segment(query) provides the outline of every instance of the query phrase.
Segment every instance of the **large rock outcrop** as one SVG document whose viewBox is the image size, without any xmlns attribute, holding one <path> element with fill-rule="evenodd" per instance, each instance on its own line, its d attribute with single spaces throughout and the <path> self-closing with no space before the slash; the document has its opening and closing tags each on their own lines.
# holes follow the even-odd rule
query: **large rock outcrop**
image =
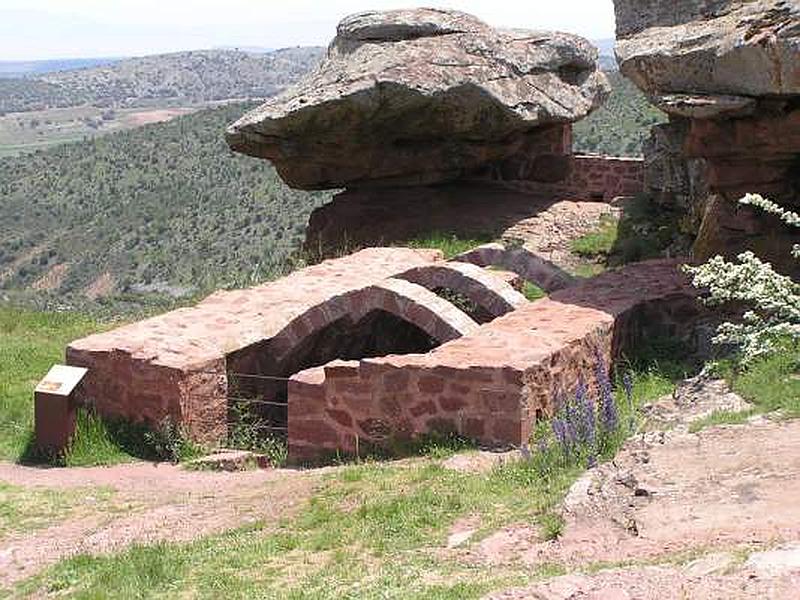
<svg viewBox="0 0 800 600">
<path fill-rule="evenodd" d="M 448 181 L 489 169 L 513 167 L 517 171 L 536 174 L 542 132 L 552 135 L 552 128 L 579 120 L 601 105 L 610 89 L 598 66 L 596 49 L 583 39 L 569 34 L 517 30 L 497 31 L 469 14 L 448 10 L 418 9 L 359 13 L 343 20 L 321 66 L 294 88 L 260 106 L 229 127 L 225 138 L 234 150 L 271 160 L 286 183 L 302 190 L 346 187 L 423 185 Z"/>
<path fill-rule="evenodd" d="M 736 200 L 747 192 L 759 192 L 795 209 L 800 203 L 800 1 L 788 0 L 615 0 L 618 40 L 616 51 L 621 71 L 648 95 L 653 103 L 670 115 L 670 124 L 655 130 L 648 149 L 646 183 L 654 190 L 670 195 L 687 205 L 697 237 L 694 257 L 701 261 L 717 253 L 730 256 L 745 249 L 759 249 L 775 264 L 791 267 L 787 254 L 792 234 L 772 218 L 754 215 L 751 209 L 737 207 Z"/>
</svg>

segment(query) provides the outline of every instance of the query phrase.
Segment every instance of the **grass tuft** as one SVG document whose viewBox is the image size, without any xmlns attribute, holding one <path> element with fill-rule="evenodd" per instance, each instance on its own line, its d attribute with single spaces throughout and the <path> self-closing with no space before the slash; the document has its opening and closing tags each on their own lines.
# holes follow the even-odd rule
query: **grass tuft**
<svg viewBox="0 0 800 600">
<path fill-rule="evenodd" d="M 770 412 L 780 410 L 788 417 L 795 418 L 800 416 L 800 345 L 787 340 L 774 354 L 761 358 L 745 368 L 732 360 L 724 361 L 718 365 L 718 372 L 727 379 L 732 389 L 753 404 L 758 412 Z"/>
<path fill-rule="evenodd" d="M 732 424 L 744 424 L 754 414 L 752 410 L 738 411 L 717 410 L 707 416 L 694 421 L 690 424 L 688 429 L 690 433 L 696 433 L 706 428 L 719 425 Z"/>
<path fill-rule="evenodd" d="M 573 253 L 585 258 L 590 258 L 607 257 L 612 251 L 617 241 L 619 233 L 619 220 L 615 217 L 611 215 L 603 215 L 598 226 L 595 230 L 588 233 L 572 241 L 570 247 Z"/>
<path fill-rule="evenodd" d="M 442 251 L 446 259 L 451 259 L 458 255 L 471 250 L 476 247 L 493 241 L 490 235 L 480 235 L 470 238 L 460 237 L 454 234 L 450 234 L 442 232 L 436 232 L 428 235 L 415 238 L 398 245 L 414 248 L 437 249 Z"/>
</svg>

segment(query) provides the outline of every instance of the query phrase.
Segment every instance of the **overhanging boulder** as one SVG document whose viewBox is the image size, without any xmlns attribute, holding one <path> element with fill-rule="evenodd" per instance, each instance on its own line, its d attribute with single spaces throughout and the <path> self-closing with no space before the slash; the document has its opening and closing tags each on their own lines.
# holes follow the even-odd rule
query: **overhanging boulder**
<svg viewBox="0 0 800 600">
<path fill-rule="evenodd" d="M 474 17 L 457 11 L 417 9 L 359 13 L 343 20 L 321 66 L 292 89 L 253 110 L 228 128 L 226 138 L 233 150 L 271 160 L 288 185 L 306 190 L 371 185 L 421 185 L 451 180 L 496 165 L 519 154 L 530 155 L 539 129 L 580 120 L 602 104 L 610 89 L 597 63 L 597 50 L 584 39 L 570 34 L 521 30 L 495 30 Z"/>
</svg>

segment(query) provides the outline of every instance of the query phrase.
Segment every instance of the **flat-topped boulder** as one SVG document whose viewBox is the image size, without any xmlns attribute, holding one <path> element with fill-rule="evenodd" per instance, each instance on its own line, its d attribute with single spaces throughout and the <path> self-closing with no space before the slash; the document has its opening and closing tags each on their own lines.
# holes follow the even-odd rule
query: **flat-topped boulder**
<svg viewBox="0 0 800 600">
<path fill-rule="evenodd" d="M 637 0 L 615 0 L 618 39 L 616 53 L 622 73 L 658 101 L 660 107 L 669 112 L 703 118 L 750 110 L 747 99 L 760 96 L 780 97 L 800 94 L 800 62 L 798 56 L 800 45 L 800 5 L 794 0 L 683 0 L 679 1 Z M 675 93 L 683 96 L 677 102 L 674 97 Z"/>
<path fill-rule="evenodd" d="M 322 189 L 371 185 L 418 185 L 447 181 L 496 165 L 519 154 L 529 156 L 537 141 L 550 128 L 580 120 L 602 104 L 610 90 L 597 62 L 597 50 L 587 41 L 571 34 L 522 30 L 495 30 L 469 14 L 448 10 L 418 9 L 359 13 L 343 20 L 322 64 L 295 87 L 255 109 L 228 128 L 226 138 L 233 150 L 271 160 L 286 183 L 299 189 Z"/>
</svg>

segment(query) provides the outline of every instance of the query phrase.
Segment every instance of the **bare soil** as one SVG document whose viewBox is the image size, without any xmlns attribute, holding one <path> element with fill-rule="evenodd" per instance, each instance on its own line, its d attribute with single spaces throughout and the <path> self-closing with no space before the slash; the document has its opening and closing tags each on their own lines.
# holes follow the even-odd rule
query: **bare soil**
<svg viewBox="0 0 800 600">
<path fill-rule="evenodd" d="M 614 460 L 586 473 L 572 488 L 561 509 L 566 523 L 561 538 L 546 542 L 534 527 L 523 524 L 496 532 L 468 551 L 468 560 L 495 565 L 521 563 L 532 568 L 553 564 L 564 566 L 570 575 L 550 579 L 530 587 L 491 595 L 492 600 L 545 599 L 800 598 L 800 421 L 775 421 L 756 416 L 743 425 L 720 425 L 689 434 L 687 423 L 718 408 L 729 409 L 736 397 L 742 409 L 748 407 L 742 399 L 725 391 L 722 382 L 711 382 L 705 397 L 689 384 L 674 398 L 665 398 L 656 405 L 654 422 L 671 428 L 644 432 L 628 442 Z"/>
<path fill-rule="evenodd" d="M 81 512 L 64 520 L 53 522 L 49 527 L 30 532 L 12 534 L 0 539 L 0 586 L 7 586 L 32 575 L 62 558 L 78 553 L 108 553 L 132 544 L 162 541 L 186 541 L 258 521 L 269 523 L 291 514 L 310 496 L 323 470 L 305 472 L 286 470 L 257 470 L 237 473 L 193 471 L 166 464 L 133 463 L 108 467 L 62 469 L 29 467 L 0 462 L 0 481 L 27 488 L 60 489 L 99 487 L 113 490 L 112 504 L 94 513 Z"/>
</svg>

